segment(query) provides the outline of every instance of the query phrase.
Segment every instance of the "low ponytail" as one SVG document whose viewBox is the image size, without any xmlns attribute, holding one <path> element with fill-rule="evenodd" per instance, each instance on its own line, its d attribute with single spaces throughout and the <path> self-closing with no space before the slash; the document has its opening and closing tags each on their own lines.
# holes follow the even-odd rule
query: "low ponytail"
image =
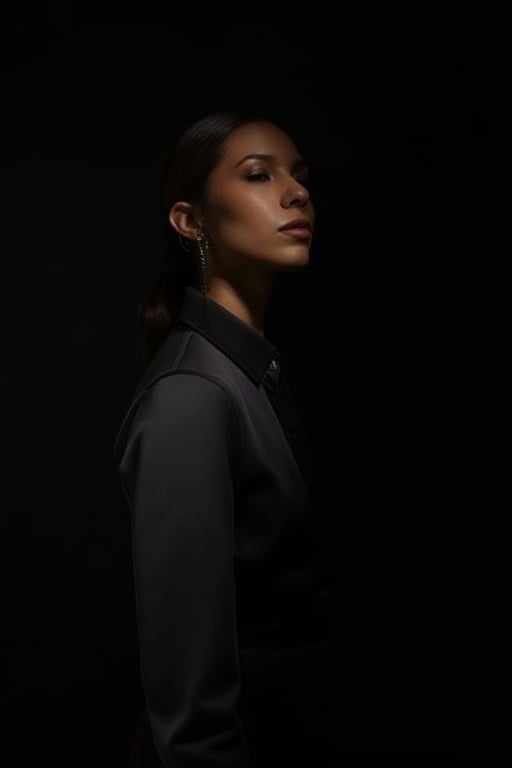
<svg viewBox="0 0 512 768">
<path fill-rule="evenodd" d="M 177 322 L 183 298 L 187 285 L 197 285 L 196 267 L 189 254 L 180 249 L 179 244 L 170 249 L 174 256 L 169 261 L 171 265 L 165 269 L 145 288 L 139 301 L 138 310 L 138 317 L 141 336 L 141 349 L 142 367 L 146 367 L 158 349 L 173 326 Z"/>
<path fill-rule="evenodd" d="M 176 309 L 171 290 L 171 270 L 165 270 L 146 288 L 139 301 L 138 314 L 142 337 L 141 348 L 142 364 L 145 368 L 161 344 L 173 324 L 176 314 Z"/>
</svg>

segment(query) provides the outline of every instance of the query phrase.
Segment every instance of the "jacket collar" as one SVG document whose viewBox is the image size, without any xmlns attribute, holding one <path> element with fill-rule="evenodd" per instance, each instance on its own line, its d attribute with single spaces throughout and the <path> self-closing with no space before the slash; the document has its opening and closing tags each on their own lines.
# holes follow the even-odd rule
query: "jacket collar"
<svg viewBox="0 0 512 768">
<path fill-rule="evenodd" d="M 272 360 L 278 360 L 279 353 L 271 342 L 249 325 L 207 295 L 203 295 L 198 289 L 192 286 L 187 286 L 180 309 L 180 321 L 202 335 L 236 363 L 251 379 L 255 384 L 259 385 Z"/>
</svg>

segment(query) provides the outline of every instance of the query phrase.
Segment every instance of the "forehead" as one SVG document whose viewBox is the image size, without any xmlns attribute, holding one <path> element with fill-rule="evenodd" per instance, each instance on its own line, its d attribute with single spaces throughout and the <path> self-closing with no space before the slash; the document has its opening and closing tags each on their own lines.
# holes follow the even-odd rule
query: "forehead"
<svg viewBox="0 0 512 768">
<path fill-rule="evenodd" d="M 253 154 L 271 155 L 278 163 L 291 164 L 300 158 L 300 154 L 296 146 L 289 136 L 281 129 L 271 123 L 263 122 L 255 122 L 240 127 L 232 133 L 227 142 L 221 164 L 235 165 L 248 155 Z"/>
</svg>

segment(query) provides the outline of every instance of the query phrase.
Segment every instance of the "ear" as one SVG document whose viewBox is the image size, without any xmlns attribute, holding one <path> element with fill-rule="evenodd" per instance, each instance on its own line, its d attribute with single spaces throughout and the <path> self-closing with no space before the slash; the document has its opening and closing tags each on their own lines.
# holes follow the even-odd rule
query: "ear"
<svg viewBox="0 0 512 768">
<path fill-rule="evenodd" d="M 196 218 L 191 203 L 180 201 L 173 204 L 169 212 L 169 221 L 171 225 L 180 236 L 190 239 L 196 239 L 201 230 L 201 225 Z"/>
</svg>

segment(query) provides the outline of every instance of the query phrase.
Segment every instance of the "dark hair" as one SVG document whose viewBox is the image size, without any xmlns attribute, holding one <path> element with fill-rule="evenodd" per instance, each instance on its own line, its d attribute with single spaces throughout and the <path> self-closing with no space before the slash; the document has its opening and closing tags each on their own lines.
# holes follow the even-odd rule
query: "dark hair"
<svg viewBox="0 0 512 768">
<path fill-rule="evenodd" d="M 199 285 L 199 273 L 197 261 L 191 252 L 182 247 L 176 233 L 167 220 L 169 210 L 176 201 L 182 200 L 192 203 L 205 204 L 208 178 L 222 157 L 227 141 L 234 130 L 251 122 L 273 122 L 270 118 L 226 111 L 209 114 L 199 119 L 187 128 L 179 139 L 175 147 L 164 193 L 164 203 L 168 244 L 168 266 L 143 293 L 139 305 L 139 319 L 142 329 L 142 351 L 143 365 L 147 364 L 161 344 L 177 318 L 184 293 L 188 285 Z"/>
</svg>

